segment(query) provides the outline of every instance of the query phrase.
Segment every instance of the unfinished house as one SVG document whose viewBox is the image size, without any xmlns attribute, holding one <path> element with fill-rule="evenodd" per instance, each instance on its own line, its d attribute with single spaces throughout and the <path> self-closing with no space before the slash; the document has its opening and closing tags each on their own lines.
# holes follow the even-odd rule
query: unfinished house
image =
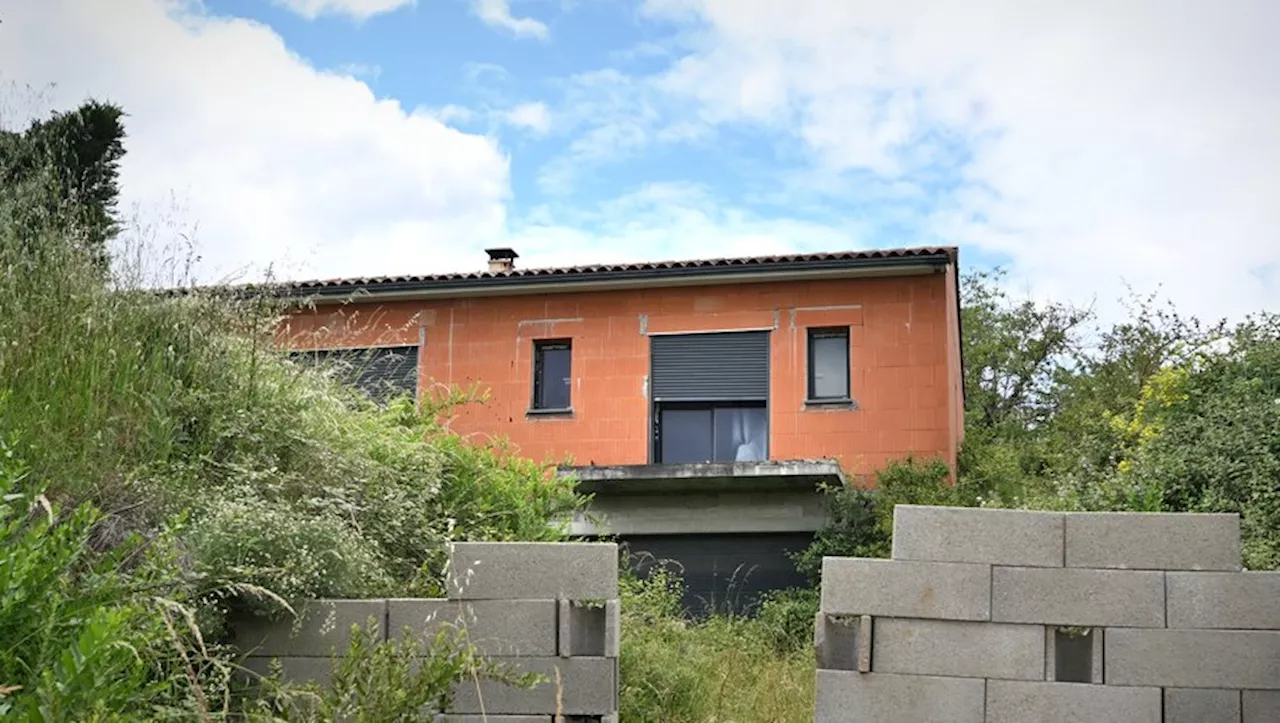
<svg viewBox="0 0 1280 723">
<path fill-rule="evenodd" d="M 392 391 L 429 394 L 443 386 L 483 387 L 490 400 L 459 408 L 451 426 L 457 431 L 507 437 L 525 457 L 559 462 L 595 498 L 590 513 L 573 522 L 576 534 L 615 535 L 640 562 L 669 561 L 685 576 L 689 607 L 744 606 L 760 591 L 801 583 L 787 553 L 802 549 L 825 519 L 818 486 L 856 481 L 888 461 L 910 455 L 955 461 L 963 420 L 956 248 L 919 248 L 522 270 L 514 249 L 488 249 L 488 268 L 472 272 L 291 283 L 286 292 L 314 302 L 288 319 L 280 339 L 297 353 L 326 358 L 355 355 L 365 360 L 353 381 L 376 396 Z"/>
</svg>

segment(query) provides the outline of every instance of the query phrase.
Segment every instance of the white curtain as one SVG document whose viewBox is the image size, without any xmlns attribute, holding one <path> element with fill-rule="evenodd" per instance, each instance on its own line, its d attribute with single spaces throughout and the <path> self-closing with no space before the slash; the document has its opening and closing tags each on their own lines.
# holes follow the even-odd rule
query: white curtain
<svg viewBox="0 0 1280 723">
<path fill-rule="evenodd" d="M 766 425 L 764 410 L 752 409 L 729 409 L 717 411 L 718 413 L 731 415 L 732 421 L 733 441 L 736 446 L 735 461 L 740 462 L 762 461 L 765 459 L 766 437 L 765 429 Z"/>
</svg>

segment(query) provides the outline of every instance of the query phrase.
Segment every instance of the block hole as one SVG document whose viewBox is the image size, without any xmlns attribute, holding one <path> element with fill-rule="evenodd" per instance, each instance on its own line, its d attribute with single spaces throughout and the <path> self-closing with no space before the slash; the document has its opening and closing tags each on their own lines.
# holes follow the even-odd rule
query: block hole
<svg viewBox="0 0 1280 723">
<path fill-rule="evenodd" d="M 858 648 L 859 620 L 857 616 L 841 617 L 825 615 L 819 612 L 815 640 L 815 649 L 818 668 L 830 670 L 858 670 Z"/>
<path fill-rule="evenodd" d="M 569 605 L 568 646 L 568 656 L 579 656 L 602 657 L 606 654 L 607 613 L 605 607 L 598 605 L 590 605 L 574 602 Z"/>
<path fill-rule="evenodd" d="M 1093 670 L 1094 630 L 1090 628 L 1060 628 L 1054 630 L 1054 681 L 1061 682 L 1091 683 L 1093 679 Z"/>
</svg>

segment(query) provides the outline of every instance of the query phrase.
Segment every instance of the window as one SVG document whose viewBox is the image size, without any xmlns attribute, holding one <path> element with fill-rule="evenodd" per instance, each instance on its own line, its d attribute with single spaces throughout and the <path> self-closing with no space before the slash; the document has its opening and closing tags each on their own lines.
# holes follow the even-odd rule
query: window
<svg viewBox="0 0 1280 723">
<path fill-rule="evenodd" d="M 765 331 L 745 331 L 651 336 L 651 392 L 653 403 L 653 460 L 659 463 L 748 462 L 768 460 L 769 333 Z"/>
<path fill-rule="evenodd" d="M 762 461 L 767 459 L 767 411 L 763 402 L 720 403 L 666 403 L 659 406 L 657 425 L 659 456 L 660 463 L 745 462 Z"/>
<path fill-rule="evenodd" d="M 289 356 L 302 363 L 319 365 L 331 371 L 338 380 L 354 386 L 375 401 L 384 403 L 394 396 L 416 394 L 418 373 L 418 346 L 396 346 L 392 347 L 326 349 L 290 352 Z"/>
<path fill-rule="evenodd" d="M 808 338 L 809 365 L 808 372 L 808 399 L 814 401 L 841 401 L 850 399 L 850 368 L 849 331 L 847 327 L 840 328 L 810 328 Z"/>
<path fill-rule="evenodd" d="M 571 344 L 569 340 L 534 341 L 534 372 L 532 409 L 540 411 L 568 411 L 571 407 Z"/>
</svg>

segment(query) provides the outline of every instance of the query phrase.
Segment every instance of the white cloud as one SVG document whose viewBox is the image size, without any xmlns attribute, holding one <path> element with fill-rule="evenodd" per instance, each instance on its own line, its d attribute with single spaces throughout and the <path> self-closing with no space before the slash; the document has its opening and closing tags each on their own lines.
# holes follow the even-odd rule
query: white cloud
<svg viewBox="0 0 1280 723">
<path fill-rule="evenodd" d="M 513 16 L 510 5 L 510 0 L 473 0 L 473 10 L 482 21 L 489 25 L 507 30 L 518 37 L 530 37 L 545 40 L 549 34 L 549 28 L 545 23 L 529 17 L 519 18 Z"/>
<path fill-rule="evenodd" d="M 90 96 L 120 104 L 126 110 L 127 152 L 121 167 L 122 207 L 140 206 L 143 219 L 155 223 L 172 193 L 184 209 L 178 223 L 195 224 L 205 279 L 273 263 L 287 276 L 325 276 L 421 272 L 471 257 L 505 230 L 505 203 L 509 195 L 509 158 L 491 139 L 454 130 L 425 112 L 408 111 L 393 100 L 376 98 L 365 84 L 349 76 L 317 71 L 288 50 L 276 34 L 260 24 L 205 15 L 198 6 L 142 0 L 103 3 L 49 0 L 10 7 L 0 28 L 0 63 L 7 80 L 43 87 L 56 82 L 47 101 L 54 109 L 72 108 Z"/>
<path fill-rule="evenodd" d="M 314 19 L 323 15 L 345 15 L 358 20 L 363 20 L 375 15 L 390 12 L 404 6 L 416 4 L 416 0 L 272 0 L 278 4 L 308 19 Z"/>
<path fill-rule="evenodd" d="M 1144 292 L 1161 285 L 1165 294 L 1195 313 L 1236 315 L 1261 308 L 1280 308 L 1280 287 L 1262 271 L 1280 262 L 1280 205 L 1273 202 L 1280 183 L 1280 58 L 1270 30 L 1280 26 L 1280 4 L 1261 0 L 1215 5 L 1185 0 L 1153 0 L 1028 3 L 1017 0 L 987 0 L 977 5 L 918 0 L 904 2 L 803 0 L 792 6 L 763 0 L 647 0 L 643 11 L 693 36 L 684 55 L 660 78 L 660 87 L 706 123 L 751 123 L 800 140 L 808 150 L 810 167 L 821 177 L 851 169 L 897 183 L 921 183 L 955 145 L 972 154 L 970 162 L 956 169 L 957 189 L 942 192 L 938 208 L 926 219 L 927 239 L 1007 256 L 1017 280 L 1043 296 L 1109 302 L 1126 281 Z"/>
<path fill-rule="evenodd" d="M 514 126 L 528 129 L 538 134 L 545 134 L 550 130 L 551 122 L 551 117 L 546 105 L 540 101 L 521 104 L 508 109 L 503 115 L 506 122 Z"/>
</svg>

